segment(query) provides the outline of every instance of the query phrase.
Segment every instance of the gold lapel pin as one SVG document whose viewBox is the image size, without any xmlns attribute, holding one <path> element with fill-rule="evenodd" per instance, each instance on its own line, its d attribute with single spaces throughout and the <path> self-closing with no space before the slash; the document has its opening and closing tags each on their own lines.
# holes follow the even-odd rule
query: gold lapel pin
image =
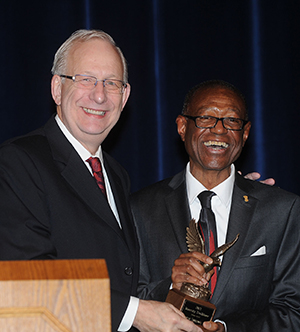
<svg viewBox="0 0 300 332">
<path fill-rule="evenodd" d="M 246 195 L 243 196 L 245 202 L 248 202 L 249 200 L 248 196 Z"/>
</svg>

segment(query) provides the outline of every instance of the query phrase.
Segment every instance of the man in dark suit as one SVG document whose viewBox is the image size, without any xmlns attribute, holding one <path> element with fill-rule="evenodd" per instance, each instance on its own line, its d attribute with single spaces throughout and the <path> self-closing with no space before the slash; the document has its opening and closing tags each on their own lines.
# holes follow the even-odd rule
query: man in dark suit
<svg viewBox="0 0 300 332">
<path fill-rule="evenodd" d="M 200 331 L 196 326 L 185 318 L 179 311 L 169 304 L 140 300 L 135 297 L 139 272 L 139 247 L 129 205 L 129 181 L 127 173 L 118 163 L 101 149 L 101 144 L 118 120 L 130 94 L 130 86 L 127 80 L 127 66 L 123 55 L 110 36 L 102 31 L 88 30 L 78 30 L 57 50 L 52 70 L 53 76 L 51 84 L 52 95 L 57 107 L 57 114 L 51 118 L 45 126 L 25 136 L 13 139 L 3 144 L 0 149 L 0 259 L 6 260 L 94 258 L 105 258 L 110 276 L 112 300 L 112 331 L 128 331 L 132 325 L 142 331 L 163 331 L 167 330 Z"/>
<path fill-rule="evenodd" d="M 244 98 L 236 88 L 230 84 L 222 81 L 209 81 L 196 86 L 187 94 L 182 114 L 177 117 L 177 128 L 189 156 L 189 162 L 185 170 L 171 178 L 159 182 L 134 194 L 132 198 L 132 208 L 141 246 L 139 293 L 141 297 L 164 301 L 171 285 L 179 290 L 183 282 L 189 282 L 200 286 L 210 280 L 210 274 L 205 274 L 201 262 L 211 263 L 210 257 L 198 252 L 187 253 L 186 236 L 186 229 L 192 217 L 198 221 L 201 208 L 198 194 L 206 190 L 213 191 L 212 207 L 215 217 L 219 246 L 234 239 L 239 232 L 239 240 L 224 255 L 222 265 L 218 272 L 216 286 L 211 301 L 217 308 L 214 322 L 204 322 L 203 326 L 205 331 L 251 332 L 300 331 L 300 198 L 283 190 L 253 181 L 245 179 L 235 171 L 233 162 L 238 158 L 249 135 L 250 127 Z"/>
</svg>

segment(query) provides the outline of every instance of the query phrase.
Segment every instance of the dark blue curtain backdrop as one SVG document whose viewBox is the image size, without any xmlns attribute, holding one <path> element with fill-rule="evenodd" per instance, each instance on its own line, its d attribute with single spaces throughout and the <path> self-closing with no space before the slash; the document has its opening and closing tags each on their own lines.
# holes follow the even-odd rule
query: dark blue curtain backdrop
<svg viewBox="0 0 300 332">
<path fill-rule="evenodd" d="M 128 171 L 132 180 L 132 192 L 160 179 L 171 176 L 182 169 L 187 161 L 182 144 L 176 130 L 175 120 L 181 109 L 185 93 L 194 85 L 204 80 L 217 78 L 229 81 L 241 89 L 247 97 L 252 127 L 250 137 L 237 166 L 244 173 L 255 170 L 261 172 L 264 177 L 275 177 L 278 186 L 300 195 L 300 135 L 299 131 L 300 117 L 299 93 L 300 87 L 300 0 L 184 0 L 112 0 L 108 1 L 96 0 L 1 0 L 0 8 L 1 42 L 0 62 L 1 142 L 11 137 L 23 134 L 44 124 L 55 110 L 50 93 L 51 67 L 55 51 L 72 32 L 81 28 L 92 28 L 101 29 L 111 34 L 123 51 L 129 63 L 129 76 L 132 87 L 132 94 L 119 122 L 103 145 Z"/>
</svg>

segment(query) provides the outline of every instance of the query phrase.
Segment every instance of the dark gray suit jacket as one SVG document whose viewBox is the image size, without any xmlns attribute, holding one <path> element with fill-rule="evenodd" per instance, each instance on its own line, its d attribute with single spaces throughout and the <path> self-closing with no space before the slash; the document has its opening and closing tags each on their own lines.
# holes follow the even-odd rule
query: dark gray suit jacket
<svg viewBox="0 0 300 332">
<path fill-rule="evenodd" d="M 226 242 L 230 241 L 239 233 L 239 240 L 224 256 L 215 291 L 211 301 L 217 308 L 215 318 L 225 321 L 230 332 L 254 331 L 252 332 L 300 331 L 300 197 L 280 189 L 245 179 L 237 174 L 234 188 Z M 172 178 L 161 181 L 132 195 L 132 208 L 141 246 L 139 293 L 141 297 L 161 300 L 165 300 L 170 284 L 171 270 L 175 259 L 182 253 L 187 252 L 185 237 L 187 227 L 191 218 L 186 193 L 185 170 Z M 262 246 L 266 246 L 266 255 L 252 256 Z"/>
<path fill-rule="evenodd" d="M 0 259 L 5 260 L 49 259 L 73 259 L 104 258 L 107 264 L 110 278 L 112 293 L 112 330 L 116 331 L 127 307 L 130 296 L 136 294 L 139 271 L 139 256 L 138 243 L 129 205 L 129 178 L 124 169 L 112 158 L 104 152 L 104 162 L 115 199 L 122 226 L 121 230 L 107 202 L 90 173 L 75 150 L 63 134 L 52 116 L 45 127 L 23 137 L 14 139 L 2 145 L 0 151 Z"/>
</svg>

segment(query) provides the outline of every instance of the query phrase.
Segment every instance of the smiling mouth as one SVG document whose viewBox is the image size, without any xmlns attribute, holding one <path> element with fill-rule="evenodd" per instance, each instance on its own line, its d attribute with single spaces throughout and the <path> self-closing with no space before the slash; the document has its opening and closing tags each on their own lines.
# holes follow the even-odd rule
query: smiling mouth
<svg viewBox="0 0 300 332">
<path fill-rule="evenodd" d="M 204 145 L 208 147 L 217 148 L 226 148 L 230 145 L 224 142 L 212 141 L 206 141 L 208 142 L 204 142 Z"/>
<path fill-rule="evenodd" d="M 99 115 L 104 116 L 106 112 L 104 111 L 99 111 L 83 107 L 83 110 L 87 113 L 95 115 Z"/>
</svg>

